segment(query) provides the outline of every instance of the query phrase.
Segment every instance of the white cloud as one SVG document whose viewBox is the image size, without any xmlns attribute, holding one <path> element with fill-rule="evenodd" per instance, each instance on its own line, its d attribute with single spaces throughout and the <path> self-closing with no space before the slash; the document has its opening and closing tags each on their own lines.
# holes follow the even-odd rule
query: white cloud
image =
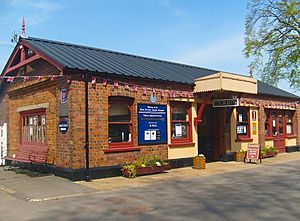
<svg viewBox="0 0 300 221">
<path fill-rule="evenodd" d="M 52 1 L 46 0 L 8 0 L 10 1 L 6 1 L 11 10 L 10 16 L 15 17 L 18 15 L 20 17 L 24 15 L 26 24 L 31 25 L 36 25 L 41 23 L 47 20 L 51 17 L 53 13 L 61 9 L 62 9 L 62 5 Z"/>
<path fill-rule="evenodd" d="M 176 16 L 190 17 L 189 16 L 184 10 L 183 10 L 172 5 L 171 0 L 158 0 L 159 4 L 166 8 L 168 10 L 173 14 Z"/>
<path fill-rule="evenodd" d="M 241 58 L 243 46 L 243 35 L 239 34 L 235 34 L 237 35 L 227 36 L 219 41 L 213 42 L 209 44 L 199 46 L 195 45 L 187 50 L 181 53 L 182 54 L 175 59 L 180 60 L 186 63 L 197 64 L 201 63 L 203 64 L 219 63 L 226 62 Z"/>
</svg>

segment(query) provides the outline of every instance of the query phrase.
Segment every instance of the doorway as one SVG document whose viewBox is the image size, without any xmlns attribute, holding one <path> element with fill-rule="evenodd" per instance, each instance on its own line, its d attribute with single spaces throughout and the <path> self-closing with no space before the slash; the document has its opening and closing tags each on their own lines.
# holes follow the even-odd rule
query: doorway
<svg viewBox="0 0 300 221">
<path fill-rule="evenodd" d="M 198 124 L 198 153 L 200 154 L 204 154 L 206 157 L 206 161 L 208 162 L 215 161 L 220 159 L 220 153 L 222 142 L 221 136 L 222 132 L 220 109 L 216 108 L 213 108 L 212 105 L 207 105 L 204 110 L 202 117 L 202 121 Z"/>
<path fill-rule="evenodd" d="M 284 115 L 283 111 L 271 111 L 272 132 L 274 147 L 280 152 L 285 152 L 285 143 L 284 124 Z"/>
</svg>

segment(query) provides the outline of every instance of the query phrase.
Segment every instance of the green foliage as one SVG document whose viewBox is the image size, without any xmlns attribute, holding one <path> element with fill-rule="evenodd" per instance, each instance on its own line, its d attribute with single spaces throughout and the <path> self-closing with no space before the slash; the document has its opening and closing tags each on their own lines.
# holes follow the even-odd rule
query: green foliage
<svg viewBox="0 0 300 221">
<path fill-rule="evenodd" d="M 277 153 L 278 152 L 276 148 L 271 146 L 265 146 L 267 147 L 262 147 L 261 150 L 262 157 L 266 156 L 268 153 Z"/>
<path fill-rule="evenodd" d="M 300 49 L 300 4 L 299 0 L 252 0 L 248 5 L 249 12 L 246 18 L 245 25 L 246 32 L 244 53 L 247 58 L 251 57 L 254 59 L 251 63 L 252 68 L 258 72 L 263 81 L 276 85 L 280 80 L 284 79 L 288 80 L 291 87 L 297 90 L 300 90 L 300 65 Z"/>
<path fill-rule="evenodd" d="M 136 161 L 130 164 L 124 165 L 121 170 L 127 170 L 127 171 L 129 175 L 128 177 L 132 178 L 136 177 L 136 169 L 138 168 L 149 167 L 153 167 L 165 165 L 168 165 L 168 163 L 164 161 L 159 159 L 157 155 L 155 155 L 149 158 L 149 159 L 145 157 L 140 158 Z"/>
</svg>

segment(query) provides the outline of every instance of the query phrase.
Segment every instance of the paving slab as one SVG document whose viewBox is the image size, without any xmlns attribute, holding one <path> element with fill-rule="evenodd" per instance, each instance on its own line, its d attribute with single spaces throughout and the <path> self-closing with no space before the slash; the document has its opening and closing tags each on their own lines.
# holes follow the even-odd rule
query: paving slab
<svg viewBox="0 0 300 221">
<path fill-rule="evenodd" d="M 175 180 L 182 180 L 196 178 L 202 176 L 206 176 L 215 174 L 219 174 L 237 171 L 250 169 L 272 165 L 300 159 L 300 152 L 294 152 L 292 153 L 282 153 L 277 155 L 276 157 L 263 159 L 261 164 L 259 163 L 248 163 L 231 161 L 227 162 L 212 162 L 206 164 L 206 169 L 198 170 L 188 167 L 173 169 L 164 173 L 144 176 L 134 178 L 116 177 L 100 179 L 95 179 L 90 182 L 81 181 L 77 181 L 76 183 L 84 186 L 96 189 L 102 191 L 108 191 L 118 189 L 124 189 L 132 187 L 138 187 L 148 185 L 159 182 L 163 182 Z"/>
<path fill-rule="evenodd" d="M 45 175 L 38 177 L 32 177 L 25 174 L 16 173 L 15 171 L 10 171 L 4 170 L 4 168 L 0 166 L 0 192 L 4 193 L 13 197 L 21 200 L 32 201 L 36 201 L 43 200 L 54 199 L 71 196 L 86 194 L 91 194 L 95 192 L 95 190 L 85 186 L 74 183 L 68 180 L 63 178 L 50 175 Z"/>
</svg>

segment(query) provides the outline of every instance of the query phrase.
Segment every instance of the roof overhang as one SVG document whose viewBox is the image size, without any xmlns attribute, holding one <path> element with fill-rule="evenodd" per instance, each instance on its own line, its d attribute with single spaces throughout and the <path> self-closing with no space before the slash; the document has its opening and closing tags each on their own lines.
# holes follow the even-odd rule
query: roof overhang
<svg viewBox="0 0 300 221">
<path fill-rule="evenodd" d="M 253 94 L 257 94 L 257 80 L 253 78 L 244 76 L 237 75 L 221 72 L 215 74 L 199 78 L 195 80 L 195 86 L 194 93 L 212 92 L 217 91 L 228 91 L 246 93 Z"/>
</svg>

